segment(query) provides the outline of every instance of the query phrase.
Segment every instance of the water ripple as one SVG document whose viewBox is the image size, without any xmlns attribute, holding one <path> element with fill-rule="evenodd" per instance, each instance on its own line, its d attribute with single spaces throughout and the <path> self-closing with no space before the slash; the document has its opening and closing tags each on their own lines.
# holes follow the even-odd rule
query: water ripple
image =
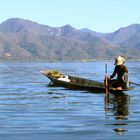
<svg viewBox="0 0 140 140">
<path fill-rule="evenodd" d="M 140 87 L 135 86 L 134 90 L 120 95 L 111 94 L 107 101 L 105 94 L 96 93 L 85 91 L 76 90 L 72 90 L 66 89 L 62 87 L 51 87 L 47 86 L 49 80 L 38 72 L 43 69 L 50 68 L 51 63 L 41 62 L 2 62 L 0 72 L 0 131 L 1 139 L 11 140 L 20 139 L 22 140 L 29 139 L 33 140 L 38 139 L 44 139 L 48 138 L 53 139 L 62 139 L 69 140 L 73 139 L 88 140 L 96 138 L 97 139 L 118 139 L 120 138 L 129 140 L 134 139 L 139 139 L 140 133 L 139 129 L 140 121 L 140 110 L 139 112 L 140 104 Z M 67 74 L 75 75 L 100 81 L 104 78 L 104 62 L 100 61 L 101 62 L 90 62 L 86 63 L 76 62 L 71 63 L 71 62 L 57 62 L 53 64 L 53 69 L 57 69 Z M 139 73 L 140 67 L 139 62 L 127 62 L 130 73 L 130 76 L 133 81 L 139 83 Z M 113 65 L 113 63 L 109 61 L 108 66 L 108 72 L 111 73 Z M 86 67 L 86 71 L 82 68 Z"/>
</svg>

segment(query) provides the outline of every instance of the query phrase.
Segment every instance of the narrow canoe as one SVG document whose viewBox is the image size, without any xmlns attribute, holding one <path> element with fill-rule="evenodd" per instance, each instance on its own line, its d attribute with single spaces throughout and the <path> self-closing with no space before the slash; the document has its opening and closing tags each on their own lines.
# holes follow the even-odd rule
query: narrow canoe
<svg viewBox="0 0 140 140">
<path fill-rule="evenodd" d="M 105 94 L 106 89 L 104 83 L 105 82 L 94 81 L 96 80 L 91 80 L 79 77 L 75 77 L 75 76 L 68 75 L 66 80 L 62 78 L 57 78 L 53 76 L 50 76 L 46 71 L 47 70 L 43 71 L 40 72 L 51 80 L 51 84 L 56 85 L 54 86 L 59 86 L 66 87 L 72 89 L 88 90 L 95 92 L 104 92 Z M 132 90 L 132 88 L 125 89 L 121 90 L 115 90 L 114 88 L 110 87 L 109 90 L 111 92 L 120 92 Z"/>
</svg>

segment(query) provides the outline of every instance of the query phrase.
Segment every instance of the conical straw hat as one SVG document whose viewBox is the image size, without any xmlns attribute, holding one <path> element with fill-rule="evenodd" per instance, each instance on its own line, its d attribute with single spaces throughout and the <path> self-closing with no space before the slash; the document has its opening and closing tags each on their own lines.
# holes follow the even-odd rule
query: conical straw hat
<svg viewBox="0 0 140 140">
<path fill-rule="evenodd" d="M 125 58 L 122 56 L 117 56 L 115 59 L 115 64 L 113 65 L 121 65 L 125 63 Z"/>
</svg>

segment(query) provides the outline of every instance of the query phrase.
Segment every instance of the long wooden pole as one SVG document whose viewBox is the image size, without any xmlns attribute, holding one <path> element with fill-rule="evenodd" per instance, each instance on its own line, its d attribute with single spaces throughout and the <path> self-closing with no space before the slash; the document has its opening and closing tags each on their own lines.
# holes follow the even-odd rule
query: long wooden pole
<svg viewBox="0 0 140 140">
<path fill-rule="evenodd" d="M 131 81 L 128 83 L 132 84 L 136 84 L 134 85 L 140 86 L 140 84 L 138 83 L 136 83 Z"/>
<path fill-rule="evenodd" d="M 105 82 L 106 94 L 110 93 L 109 92 L 108 77 L 107 76 L 107 62 L 106 60 L 105 67 Z"/>
<path fill-rule="evenodd" d="M 107 114 L 108 110 L 109 98 L 109 87 L 108 83 L 107 70 L 107 60 L 105 63 L 105 87 L 106 91 L 105 98 L 105 111 Z"/>
</svg>

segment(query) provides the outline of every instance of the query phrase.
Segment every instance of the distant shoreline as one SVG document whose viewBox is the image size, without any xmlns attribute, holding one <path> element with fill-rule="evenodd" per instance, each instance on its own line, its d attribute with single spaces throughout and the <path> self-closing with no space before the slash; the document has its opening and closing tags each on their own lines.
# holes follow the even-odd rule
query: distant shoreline
<svg viewBox="0 0 140 140">
<path fill-rule="evenodd" d="M 45 61 L 50 63 L 59 62 L 84 62 L 82 63 L 86 62 L 90 62 L 101 61 L 106 61 L 111 62 L 109 61 L 114 61 L 114 59 L 107 59 L 109 60 L 105 59 L 86 59 L 78 60 L 80 59 L 74 60 L 54 60 L 40 59 L 1 59 L 0 62 L 38 62 Z M 135 61 L 136 62 L 140 62 L 140 59 L 127 59 L 128 62 Z"/>
</svg>

